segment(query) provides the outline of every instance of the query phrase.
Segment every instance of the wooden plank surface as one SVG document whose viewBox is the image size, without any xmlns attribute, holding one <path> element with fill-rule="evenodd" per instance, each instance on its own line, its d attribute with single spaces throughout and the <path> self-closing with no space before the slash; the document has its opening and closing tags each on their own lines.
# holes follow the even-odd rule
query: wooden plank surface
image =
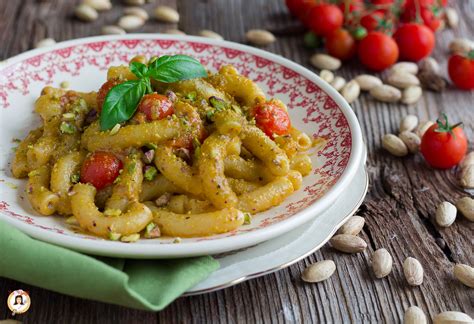
<svg viewBox="0 0 474 324">
<path fill-rule="evenodd" d="M 458 197 L 469 195 L 458 186 L 458 170 L 439 171 L 428 168 L 419 155 L 401 159 L 389 156 L 380 150 L 383 133 L 395 132 L 402 116 L 412 112 L 422 119 L 434 119 L 442 112 L 448 113 L 452 120 L 463 120 L 472 150 L 474 137 L 474 93 L 450 89 L 442 93 L 427 93 L 416 106 L 378 103 L 363 94 L 353 106 L 360 121 L 369 153 L 367 167 L 371 183 L 368 195 L 358 214 L 366 218 L 366 225 L 361 236 L 370 244 L 366 252 L 356 255 L 344 255 L 327 246 L 305 259 L 286 269 L 221 291 L 194 297 L 180 298 L 160 313 L 145 312 L 66 296 L 5 279 L 0 279 L 0 320 L 9 316 L 4 302 L 8 291 L 20 288 L 30 291 L 34 304 L 28 313 L 19 318 L 26 323 L 112 323 L 159 322 L 173 323 L 194 322 L 240 322 L 396 323 L 401 321 L 405 309 L 412 305 L 420 306 L 429 317 L 446 310 L 459 310 L 474 315 L 474 295 L 472 291 L 455 280 L 451 274 L 453 265 L 458 262 L 474 265 L 472 224 L 461 218 L 450 228 L 441 229 L 434 225 L 432 218 L 436 205 L 443 200 L 453 201 Z M 265 28 L 279 34 L 278 41 L 266 49 L 307 66 L 311 52 L 303 48 L 301 32 L 297 22 L 288 15 L 282 0 L 161 0 L 145 6 L 150 11 L 158 3 L 171 5 L 179 10 L 181 17 L 180 25 L 164 24 L 151 20 L 138 32 L 157 32 L 176 27 L 192 35 L 205 28 L 216 31 L 230 41 L 243 42 L 245 31 L 251 28 Z M 32 48 L 36 41 L 50 36 L 58 41 L 100 34 L 100 26 L 114 23 L 121 14 L 123 8 L 116 0 L 113 10 L 103 13 L 95 23 L 83 23 L 73 18 L 74 0 L 1 0 L 0 5 L 0 60 Z M 459 36 L 474 38 L 474 0 L 451 1 L 461 16 L 461 26 L 456 30 L 445 30 L 437 35 L 437 45 L 434 55 L 445 66 L 448 41 Z M 337 266 L 337 273 L 328 281 L 315 285 L 305 284 L 299 278 L 306 265 L 322 259 L 333 259 Z M 378 281 L 370 271 L 370 257 L 373 251 L 382 247 L 387 248 L 394 258 L 394 270 L 388 278 Z M 409 256 L 417 257 L 425 268 L 425 281 L 420 287 L 407 287 L 400 264 Z M 342 68 L 338 73 L 348 79 L 364 70 L 356 62 Z"/>
</svg>

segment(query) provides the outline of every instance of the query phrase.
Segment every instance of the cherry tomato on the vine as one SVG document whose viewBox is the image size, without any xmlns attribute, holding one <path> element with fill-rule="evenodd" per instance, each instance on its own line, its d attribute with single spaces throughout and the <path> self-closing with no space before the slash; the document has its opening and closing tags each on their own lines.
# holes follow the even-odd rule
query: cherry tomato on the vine
<svg viewBox="0 0 474 324">
<path fill-rule="evenodd" d="M 81 168 L 80 181 L 84 183 L 90 183 L 98 190 L 102 189 L 107 186 L 112 184 L 119 175 L 120 171 L 123 167 L 122 161 L 112 153 L 100 151 L 97 151 L 88 156 L 84 161 Z"/>
<path fill-rule="evenodd" d="M 445 124 L 438 119 L 437 124 L 432 126 L 426 131 L 421 140 L 420 151 L 429 165 L 436 168 L 446 169 L 455 166 L 462 160 L 466 153 L 467 149 L 467 140 L 463 130 L 458 124 L 453 126 L 449 125 L 445 115 Z"/>
<path fill-rule="evenodd" d="M 366 31 L 372 31 L 376 30 L 384 19 L 384 14 L 380 12 L 376 11 L 371 13 L 370 13 L 363 16 L 362 17 L 360 21 L 360 24 L 368 30 Z"/>
<path fill-rule="evenodd" d="M 143 95 L 137 109 L 137 114 L 144 114 L 147 121 L 159 120 L 173 114 L 174 110 L 172 101 L 166 96 L 160 94 L 154 93 Z"/>
<path fill-rule="evenodd" d="M 311 7 L 306 18 L 305 24 L 317 35 L 322 36 L 326 36 L 335 31 L 341 27 L 343 23 L 343 14 L 341 10 L 335 5 L 327 4 L 323 3 Z"/>
<path fill-rule="evenodd" d="M 256 125 L 266 134 L 273 139 L 275 135 L 283 135 L 288 134 L 291 127 L 290 119 L 288 113 L 281 107 L 275 104 L 270 102 L 259 104 L 252 109 L 251 114 L 255 119 Z"/>
<path fill-rule="evenodd" d="M 470 90 L 474 89 L 474 50 L 471 50 L 466 57 L 459 54 L 455 54 L 450 57 L 448 63 L 448 69 L 449 75 L 452 81 L 458 88 L 466 90 Z"/>
<path fill-rule="evenodd" d="M 108 93 L 113 87 L 123 82 L 117 79 L 112 79 L 107 81 L 101 86 L 101 87 L 98 92 L 96 100 L 98 108 L 98 112 L 100 112 L 102 108 L 103 104 Z"/>
<path fill-rule="evenodd" d="M 371 31 L 366 37 L 360 41 L 358 48 L 358 53 L 360 61 L 367 67 L 375 71 L 380 71 L 391 66 L 397 61 L 399 53 L 398 47 L 395 41 L 389 36 L 380 32 Z"/>
<path fill-rule="evenodd" d="M 419 17 L 427 27 L 428 26 L 432 31 L 438 30 L 441 25 L 441 18 L 439 15 L 440 11 L 438 5 L 438 1 L 430 0 L 407 0 L 403 8 L 400 18 L 402 22 L 412 22 L 417 21 Z"/>
<path fill-rule="evenodd" d="M 325 47 L 328 53 L 333 56 L 342 60 L 347 60 L 351 58 L 355 55 L 356 51 L 356 43 L 353 37 L 347 30 L 343 29 L 339 29 L 329 34 L 326 38 Z"/>
<path fill-rule="evenodd" d="M 400 52 L 400 58 L 406 60 L 413 61 L 417 61 L 429 55 L 433 50 L 435 43 L 435 38 L 433 32 L 427 27 L 423 25 L 415 23 L 409 23 L 399 27 L 395 32 L 394 37 L 398 45 Z"/>
<path fill-rule="evenodd" d="M 347 9 L 349 13 L 356 11 L 362 11 L 364 8 L 364 1 L 362 0 L 351 0 Z M 340 10 L 344 13 L 346 12 L 346 2 L 344 1 L 340 1 L 342 2 L 338 5 Z"/>
<path fill-rule="evenodd" d="M 314 5 L 316 3 L 315 0 L 285 0 L 286 5 L 292 15 L 296 17 L 302 17 L 303 14 L 310 5 Z"/>
</svg>

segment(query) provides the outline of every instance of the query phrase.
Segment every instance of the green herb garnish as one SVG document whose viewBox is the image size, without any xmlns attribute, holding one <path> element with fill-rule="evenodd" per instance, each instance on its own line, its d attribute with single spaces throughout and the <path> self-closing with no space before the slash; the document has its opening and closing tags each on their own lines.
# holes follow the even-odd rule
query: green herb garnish
<svg viewBox="0 0 474 324">
<path fill-rule="evenodd" d="M 113 127 L 117 124 L 129 120 L 133 115 L 142 97 L 147 93 L 153 92 L 150 79 L 166 83 L 171 83 L 183 80 L 207 76 L 207 72 L 197 59 L 184 55 L 179 55 L 169 56 L 165 55 L 155 60 L 147 65 L 137 62 L 132 62 L 129 67 L 132 73 L 136 75 L 139 79 L 125 82 L 115 86 L 108 92 L 104 102 L 100 117 L 100 126 L 102 131 L 107 130 Z"/>
</svg>

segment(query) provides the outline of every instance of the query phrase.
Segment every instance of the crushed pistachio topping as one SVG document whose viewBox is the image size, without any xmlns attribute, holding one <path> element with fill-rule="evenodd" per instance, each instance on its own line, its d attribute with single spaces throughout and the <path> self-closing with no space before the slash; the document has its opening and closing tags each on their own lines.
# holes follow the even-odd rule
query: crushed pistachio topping
<svg viewBox="0 0 474 324">
<path fill-rule="evenodd" d="M 136 234 L 126 235 L 128 236 L 123 236 L 119 239 L 123 242 L 130 243 L 138 241 L 140 238 L 140 234 L 138 233 L 134 233 Z"/>
<path fill-rule="evenodd" d="M 145 144 L 145 148 L 146 146 L 148 149 L 152 149 L 155 150 L 159 147 L 155 144 L 153 143 L 149 143 Z"/>
<path fill-rule="evenodd" d="M 39 171 L 38 170 L 34 170 L 28 173 L 28 177 L 34 177 L 39 175 Z"/>
<path fill-rule="evenodd" d="M 108 237 L 109 237 L 110 240 L 115 241 L 119 240 L 121 238 L 121 234 L 119 233 L 110 232 Z"/>
<path fill-rule="evenodd" d="M 63 121 L 60 125 L 60 132 L 64 134 L 74 134 L 76 131 L 76 127 L 72 124 L 68 122 Z"/>
<path fill-rule="evenodd" d="M 79 225 L 79 224 L 75 216 L 71 216 L 66 219 L 66 223 L 72 225 Z"/>
<path fill-rule="evenodd" d="M 193 101 L 196 99 L 197 95 L 198 94 L 194 91 L 192 91 L 185 95 L 185 98 L 190 100 Z"/>
<path fill-rule="evenodd" d="M 120 216 L 122 213 L 123 212 L 119 209 L 117 209 L 109 208 L 105 210 L 104 213 L 105 216 L 109 216 L 113 217 Z"/>
<path fill-rule="evenodd" d="M 72 175 L 71 174 L 70 179 L 71 183 L 75 184 L 79 182 L 80 180 L 80 175 L 77 173 Z"/>
<path fill-rule="evenodd" d="M 247 225 L 251 224 L 252 218 L 252 217 L 249 213 L 245 213 L 244 216 L 244 223 L 242 224 Z"/>
<path fill-rule="evenodd" d="M 75 119 L 76 115 L 73 113 L 64 113 L 62 116 L 64 120 L 68 120 L 70 121 Z"/>
<path fill-rule="evenodd" d="M 181 243 L 182 239 L 180 237 L 176 237 L 173 241 L 174 245 L 175 244 Z"/>
<path fill-rule="evenodd" d="M 121 127 L 121 125 L 117 123 L 110 131 L 110 135 L 114 135 L 117 134 Z"/>
<path fill-rule="evenodd" d="M 156 177 L 158 173 L 157 169 L 153 166 L 147 166 L 146 171 L 145 169 L 144 177 L 147 181 L 151 181 Z"/>
<path fill-rule="evenodd" d="M 133 173 L 135 170 L 136 166 L 136 162 L 134 161 L 127 166 L 127 170 L 129 173 Z"/>
<path fill-rule="evenodd" d="M 161 233 L 159 228 L 155 223 L 151 222 L 146 226 L 145 231 L 144 237 L 149 239 L 159 237 L 161 236 Z"/>
</svg>

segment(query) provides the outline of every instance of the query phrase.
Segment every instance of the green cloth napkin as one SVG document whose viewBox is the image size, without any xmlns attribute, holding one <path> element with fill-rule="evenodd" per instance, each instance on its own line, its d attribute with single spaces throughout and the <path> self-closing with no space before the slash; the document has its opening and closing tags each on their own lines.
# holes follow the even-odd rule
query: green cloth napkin
<svg viewBox="0 0 474 324">
<path fill-rule="evenodd" d="M 4 277 L 65 294 L 140 309 L 155 311 L 161 310 L 190 288 L 206 278 L 214 271 L 219 268 L 219 263 L 210 256 L 180 259 L 158 260 L 141 260 L 94 257 L 33 239 L 4 222 L 0 221 L 0 277 Z"/>
</svg>

